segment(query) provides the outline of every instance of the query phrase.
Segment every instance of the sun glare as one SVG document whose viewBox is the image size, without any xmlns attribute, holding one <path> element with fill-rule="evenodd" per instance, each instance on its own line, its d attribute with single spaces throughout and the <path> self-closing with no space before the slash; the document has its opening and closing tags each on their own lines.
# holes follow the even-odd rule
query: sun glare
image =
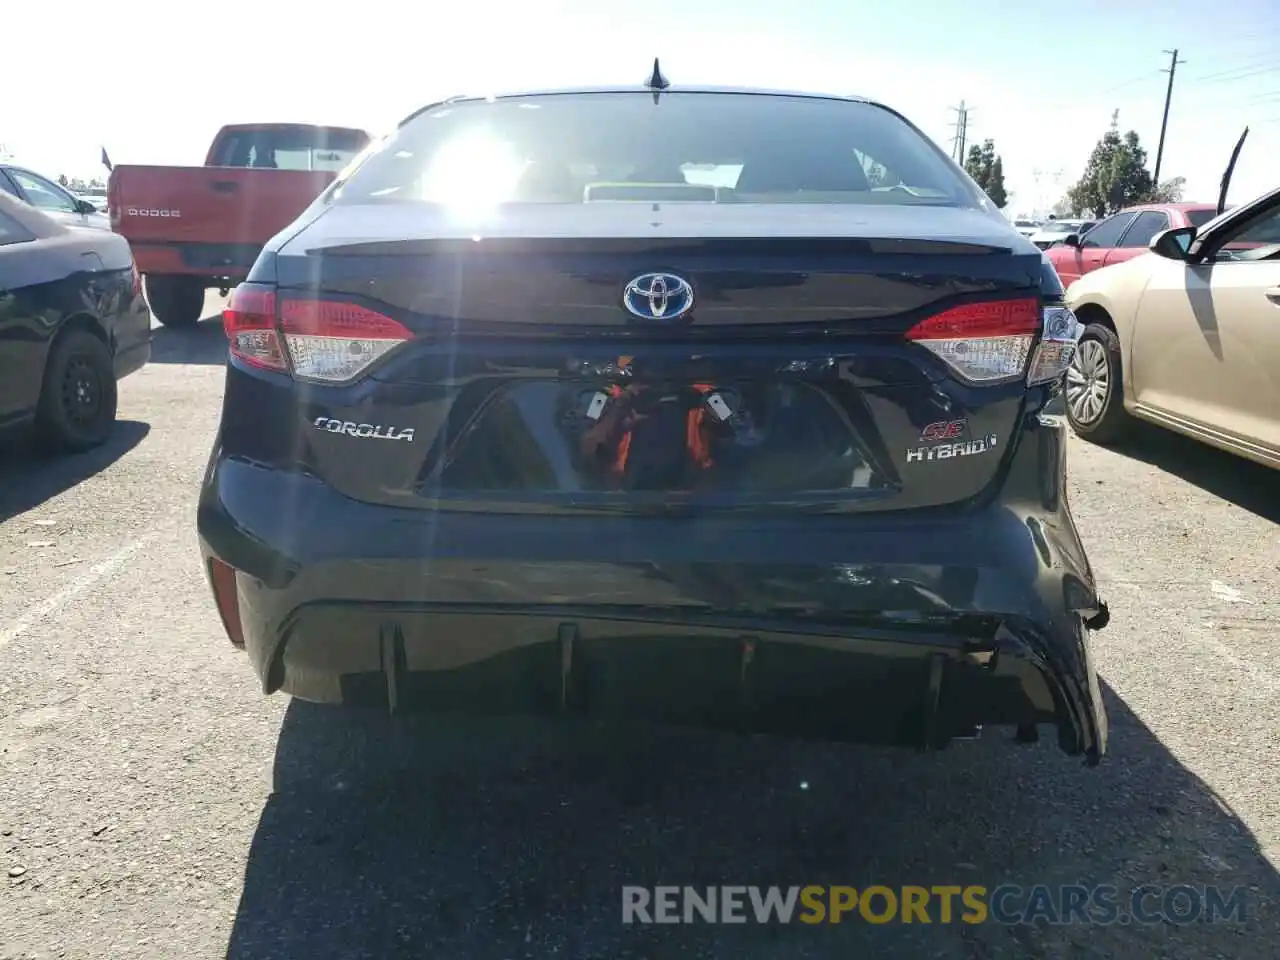
<svg viewBox="0 0 1280 960">
<path fill-rule="evenodd" d="M 484 131 L 474 131 L 454 139 L 442 147 L 433 157 L 423 178 L 422 197 L 426 201 L 445 205 L 457 216 L 472 218 L 483 214 L 511 198 L 526 165 L 514 152 L 509 144 L 496 138 Z"/>
</svg>

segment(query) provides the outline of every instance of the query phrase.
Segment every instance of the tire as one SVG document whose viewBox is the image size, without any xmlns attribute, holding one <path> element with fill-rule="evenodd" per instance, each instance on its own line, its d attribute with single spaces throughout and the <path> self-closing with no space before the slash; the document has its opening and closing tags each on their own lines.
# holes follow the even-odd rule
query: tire
<svg viewBox="0 0 1280 960">
<path fill-rule="evenodd" d="M 77 452 L 97 447 L 108 438 L 115 422 L 117 409 L 117 388 L 112 357 L 105 344 L 95 335 L 83 329 L 71 329 L 59 336 L 53 345 L 46 368 L 37 410 L 36 425 L 38 440 L 45 447 L 61 452 Z"/>
<path fill-rule="evenodd" d="M 147 301 L 153 314 L 163 326 L 180 328 L 193 326 L 199 322 L 204 310 L 205 286 L 201 278 L 169 275 L 147 275 L 146 280 Z"/>
<path fill-rule="evenodd" d="M 1124 408 L 1122 356 L 1120 342 L 1115 332 L 1103 324 L 1091 323 L 1085 328 L 1067 373 L 1064 397 L 1067 418 L 1077 436 L 1102 445 L 1118 442 L 1127 432 L 1133 420 Z"/>
</svg>

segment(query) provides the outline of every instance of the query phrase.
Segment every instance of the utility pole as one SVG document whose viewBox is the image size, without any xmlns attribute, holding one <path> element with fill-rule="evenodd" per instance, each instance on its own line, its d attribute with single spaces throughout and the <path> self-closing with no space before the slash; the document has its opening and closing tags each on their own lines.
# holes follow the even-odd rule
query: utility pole
<svg viewBox="0 0 1280 960">
<path fill-rule="evenodd" d="M 966 106 L 966 102 L 962 100 L 958 107 L 949 108 L 957 113 L 957 120 L 954 125 L 956 131 L 953 141 L 953 158 L 959 163 L 964 164 L 967 130 L 967 120 L 970 109 Z"/>
<path fill-rule="evenodd" d="M 1178 49 L 1164 51 L 1171 56 L 1170 66 L 1167 71 L 1169 76 L 1158 145 L 1153 177 L 1155 185 L 1159 187 L 1163 151 L 1164 147 L 1176 66 L 1187 61 L 1178 60 Z"/>
</svg>

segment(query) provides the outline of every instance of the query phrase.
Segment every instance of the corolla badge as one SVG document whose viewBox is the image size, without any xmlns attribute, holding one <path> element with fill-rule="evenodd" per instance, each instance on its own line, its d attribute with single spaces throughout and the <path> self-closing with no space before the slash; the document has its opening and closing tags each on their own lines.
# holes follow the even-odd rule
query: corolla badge
<svg viewBox="0 0 1280 960">
<path fill-rule="evenodd" d="M 348 436 L 363 439 L 368 438 L 414 442 L 414 428 L 398 428 L 377 424 L 361 423 L 346 421 L 320 416 L 313 421 L 313 426 L 317 429 L 336 434 L 344 434 Z"/>
<path fill-rule="evenodd" d="M 632 315 L 645 320 L 676 320 L 688 314 L 694 306 L 694 295 L 692 287 L 686 280 L 674 274 L 666 273 L 646 273 L 632 279 L 626 286 L 623 293 L 623 304 Z"/>
</svg>

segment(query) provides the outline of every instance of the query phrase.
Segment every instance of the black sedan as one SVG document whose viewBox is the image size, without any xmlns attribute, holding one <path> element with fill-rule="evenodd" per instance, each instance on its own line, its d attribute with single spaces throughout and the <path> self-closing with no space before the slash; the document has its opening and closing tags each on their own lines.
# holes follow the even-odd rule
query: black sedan
<svg viewBox="0 0 1280 960">
<path fill-rule="evenodd" d="M 74 452 L 100 445 L 108 436 L 116 418 L 117 380 L 145 365 L 150 355 L 150 319 L 128 244 L 123 238 L 106 231 L 65 226 L 31 206 L 0 191 L 0 432 L 34 425 L 38 439 L 49 448 Z"/>
<path fill-rule="evenodd" d="M 646 86 L 456 99 L 422 109 L 350 169 L 264 250 L 223 316 L 231 347 L 220 426 L 201 496 L 197 527 L 217 605 L 231 640 L 246 650 L 264 688 L 311 700 L 437 710 L 616 715 L 791 735 L 877 740 L 935 748 L 986 725 L 1008 725 L 1029 741 L 1047 724 L 1065 751 L 1098 761 L 1107 731 L 1088 635 L 1108 619 L 1064 494 L 1065 424 L 1042 413 L 1059 392 L 1080 331 L 1054 270 L 951 159 L 894 110 L 850 97 L 671 87 L 656 71 Z"/>
</svg>

